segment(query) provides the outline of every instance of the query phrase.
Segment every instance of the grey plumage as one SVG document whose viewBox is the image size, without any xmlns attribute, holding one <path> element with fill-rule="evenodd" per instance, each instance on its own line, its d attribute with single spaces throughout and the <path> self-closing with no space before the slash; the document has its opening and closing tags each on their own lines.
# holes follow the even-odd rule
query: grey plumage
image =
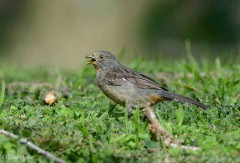
<svg viewBox="0 0 240 163">
<path fill-rule="evenodd" d="M 149 105 L 153 105 L 159 102 L 169 100 L 177 100 L 187 102 L 195 105 L 205 109 L 210 107 L 197 101 L 193 99 L 176 94 L 169 91 L 151 78 L 145 75 L 135 71 L 120 64 L 111 53 L 103 51 L 97 51 L 86 57 L 91 59 L 91 64 L 93 64 L 96 70 L 96 75 L 98 86 L 102 90 L 104 94 L 117 103 L 121 105 L 127 105 L 134 108 L 138 107 L 143 108 Z"/>
</svg>

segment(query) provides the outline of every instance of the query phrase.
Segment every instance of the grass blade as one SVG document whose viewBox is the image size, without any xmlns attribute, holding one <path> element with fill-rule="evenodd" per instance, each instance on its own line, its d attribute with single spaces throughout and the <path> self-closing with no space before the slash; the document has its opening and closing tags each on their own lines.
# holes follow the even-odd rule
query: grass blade
<svg viewBox="0 0 240 163">
<path fill-rule="evenodd" d="M 198 63 L 194 57 L 192 53 L 192 51 L 191 44 L 189 40 L 186 40 L 185 44 L 186 52 L 188 58 L 195 71 L 198 70 L 199 70 L 199 66 Z"/>
<path fill-rule="evenodd" d="M 2 84 L 0 98 L 0 107 L 2 107 L 4 99 L 5 93 L 5 83 L 6 82 L 2 81 Z"/>
<path fill-rule="evenodd" d="M 178 126 L 181 126 L 184 118 L 184 111 L 181 107 L 178 112 L 176 114 L 177 118 Z"/>
</svg>

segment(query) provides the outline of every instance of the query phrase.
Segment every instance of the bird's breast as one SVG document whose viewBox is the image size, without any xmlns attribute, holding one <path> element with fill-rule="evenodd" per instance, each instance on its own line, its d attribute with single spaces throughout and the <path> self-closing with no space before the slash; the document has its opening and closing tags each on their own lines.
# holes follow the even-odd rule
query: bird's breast
<svg viewBox="0 0 240 163">
<path fill-rule="evenodd" d="M 136 108 L 138 107 L 142 108 L 148 105 L 152 105 L 164 100 L 166 100 L 165 98 L 160 95 L 156 89 L 144 89 L 136 87 L 137 86 L 133 84 L 135 83 L 127 82 L 118 86 L 109 84 L 104 81 L 104 75 L 100 74 L 98 75 L 102 77 L 97 77 L 97 83 L 99 87 L 106 96 L 115 102 L 119 104 L 124 106 L 126 104 Z"/>
<path fill-rule="evenodd" d="M 129 101 L 134 94 L 135 94 L 135 90 L 131 88 L 131 86 L 127 84 L 125 85 L 119 86 L 115 86 L 107 84 L 102 81 L 98 81 L 98 85 L 99 87 L 105 95 L 111 99 L 115 102 L 121 105 L 125 105 L 127 101 Z"/>
</svg>

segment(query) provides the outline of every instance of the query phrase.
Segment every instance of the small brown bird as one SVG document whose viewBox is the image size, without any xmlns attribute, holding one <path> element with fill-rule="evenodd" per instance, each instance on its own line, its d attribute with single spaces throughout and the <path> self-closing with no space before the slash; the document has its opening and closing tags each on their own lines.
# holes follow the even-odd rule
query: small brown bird
<svg viewBox="0 0 240 163">
<path fill-rule="evenodd" d="M 92 59 L 87 63 L 94 65 L 96 72 L 96 78 L 98 86 L 102 90 L 104 94 L 115 102 L 123 106 L 127 106 L 130 114 L 132 109 L 133 108 L 137 108 L 138 106 L 141 110 L 147 106 L 151 106 L 159 102 L 167 100 L 177 100 L 187 102 L 198 106 L 204 109 L 208 109 L 210 107 L 203 104 L 193 99 L 176 94 L 169 91 L 154 80 L 149 77 L 145 75 L 135 71 L 120 64 L 110 52 L 104 51 L 96 51 L 85 57 Z"/>
</svg>

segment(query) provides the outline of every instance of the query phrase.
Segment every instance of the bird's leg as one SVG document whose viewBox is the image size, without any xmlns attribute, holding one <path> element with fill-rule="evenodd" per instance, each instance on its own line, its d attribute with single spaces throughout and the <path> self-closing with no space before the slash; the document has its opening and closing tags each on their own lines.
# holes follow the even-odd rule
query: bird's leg
<svg viewBox="0 0 240 163">
<path fill-rule="evenodd" d="M 128 117 L 131 117 L 133 115 L 132 112 L 132 107 L 128 105 L 127 104 Z"/>
<path fill-rule="evenodd" d="M 128 117 L 131 117 L 133 115 L 132 112 L 132 107 L 130 106 L 127 107 L 128 111 Z"/>
<path fill-rule="evenodd" d="M 162 136 L 162 139 L 165 145 L 168 146 L 172 143 L 176 143 L 179 144 L 179 141 L 174 139 L 163 127 L 159 122 L 154 112 L 153 113 L 153 109 L 149 106 L 144 109 L 143 108 L 144 113 L 150 122 L 151 124 L 149 126 L 153 136 L 156 140 L 159 140 Z"/>
</svg>

